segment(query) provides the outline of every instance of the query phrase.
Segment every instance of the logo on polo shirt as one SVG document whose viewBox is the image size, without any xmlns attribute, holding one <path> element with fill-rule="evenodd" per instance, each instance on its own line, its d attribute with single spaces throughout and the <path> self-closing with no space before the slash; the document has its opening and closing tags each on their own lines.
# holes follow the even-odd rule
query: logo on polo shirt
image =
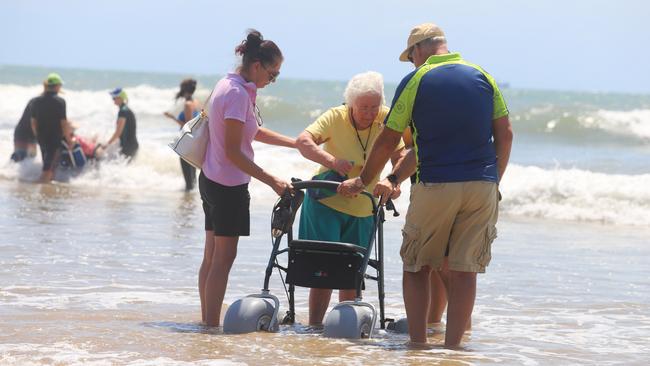
<svg viewBox="0 0 650 366">
<path fill-rule="evenodd" d="M 404 102 L 400 101 L 398 101 L 395 106 L 394 108 L 395 112 L 400 114 L 404 113 L 405 109 L 405 107 Z"/>
</svg>

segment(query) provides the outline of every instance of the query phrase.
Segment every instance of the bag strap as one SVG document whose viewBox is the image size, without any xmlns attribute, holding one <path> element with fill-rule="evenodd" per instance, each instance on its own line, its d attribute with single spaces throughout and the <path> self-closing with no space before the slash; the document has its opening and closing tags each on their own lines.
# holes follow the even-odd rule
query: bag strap
<svg viewBox="0 0 650 366">
<path fill-rule="evenodd" d="M 206 106 L 210 99 L 212 94 L 213 94 L 214 90 L 216 87 L 215 85 L 211 91 L 209 95 L 206 100 L 205 100 L 201 109 L 200 115 L 203 117 L 207 117 L 207 113 L 205 111 Z"/>
</svg>

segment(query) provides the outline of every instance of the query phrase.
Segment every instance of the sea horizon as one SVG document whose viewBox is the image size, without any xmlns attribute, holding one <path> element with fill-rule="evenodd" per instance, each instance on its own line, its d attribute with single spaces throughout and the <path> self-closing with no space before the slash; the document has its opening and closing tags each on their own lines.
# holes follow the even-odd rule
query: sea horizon
<svg viewBox="0 0 650 366">
<path fill-rule="evenodd" d="M 221 73 L 215 72 L 184 72 L 176 70 L 156 70 L 156 71 L 137 69 L 97 68 L 78 66 L 51 66 L 36 64 L 13 64 L 9 63 L 3 64 L 0 63 L 0 73 L 13 69 L 23 69 L 32 73 L 37 70 L 42 72 L 44 76 L 52 72 L 62 73 L 66 72 L 70 72 L 74 73 L 79 72 L 101 73 L 105 72 L 131 74 L 135 75 L 146 74 L 162 76 L 166 79 L 174 77 L 178 80 L 185 78 L 191 77 L 196 79 L 205 80 L 213 78 L 216 82 L 227 73 L 234 71 L 234 65 L 232 70 L 226 70 Z M 559 87 L 553 88 L 549 88 L 530 86 L 521 86 L 508 80 L 496 80 L 500 88 L 536 92 L 553 92 L 599 94 L 608 94 L 630 96 L 646 96 L 650 95 L 650 89 L 646 91 L 631 91 L 599 89 L 586 89 L 564 88 Z M 346 84 L 348 80 L 342 79 L 312 78 L 306 78 L 287 76 L 282 75 L 282 79 L 293 81 L 314 82 L 324 82 L 341 83 Z M 400 80 L 385 80 L 385 84 L 392 89 L 396 87 Z M 16 85 L 24 85 L 29 81 L 20 78 L 21 82 Z M 358 73 L 369 71 L 364 69 L 355 71 Z M 20 77 L 14 76 L 17 80 Z"/>
</svg>

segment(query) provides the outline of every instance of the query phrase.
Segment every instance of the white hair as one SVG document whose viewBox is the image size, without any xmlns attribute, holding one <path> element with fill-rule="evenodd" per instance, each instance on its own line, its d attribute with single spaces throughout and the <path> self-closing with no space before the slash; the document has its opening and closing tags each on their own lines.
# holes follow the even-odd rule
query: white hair
<svg viewBox="0 0 650 366">
<path fill-rule="evenodd" d="M 358 74 L 353 76 L 348 83 L 343 94 L 346 105 L 351 107 L 356 99 L 360 96 L 368 94 L 375 94 L 380 96 L 382 106 L 385 102 L 384 93 L 383 77 L 380 73 L 372 71 Z"/>
<path fill-rule="evenodd" d="M 435 51 L 436 50 L 441 46 L 448 43 L 446 37 L 442 36 L 436 36 L 434 37 L 428 38 L 419 42 L 417 44 L 430 46 L 433 47 Z"/>
</svg>

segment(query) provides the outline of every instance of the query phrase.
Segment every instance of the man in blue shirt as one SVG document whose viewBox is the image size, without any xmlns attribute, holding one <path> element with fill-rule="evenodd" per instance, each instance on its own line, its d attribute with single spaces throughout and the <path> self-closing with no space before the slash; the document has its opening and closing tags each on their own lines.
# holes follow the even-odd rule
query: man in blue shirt
<svg viewBox="0 0 650 366">
<path fill-rule="evenodd" d="M 403 262 L 403 290 L 411 343 L 426 343 L 426 320 L 429 301 L 429 275 L 432 269 L 440 270 L 448 250 L 449 292 L 445 346 L 452 348 L 459 345 L 472 313 L 476 291 L 476 273 L 484 272 L 491 258 L 491 244 L 496 236 L 496 224 L 498 213 L 498 196 L 497 185 L 506 170 L 511 148 L 513 135 L 505 103 L 494 79 L 481 68 L 464 60 L 456 53 L 449 53 L 444 32 L 434 24 L 428 23 L 413 28 L 407 42 L 407 47 L 400 56 L 400 61 L 410 61 L 420 66 L 402 80 L 397 89 L 391 110 L 385 121 L 386 126 L 374 146 L 360 177 L 346 181 L 339 188 L 340 194 L 351 195 L 359 193 L 386 162 L 407 126 L 413 131 L 414 147 L 387 178 L 376 187 L 374 194 L 387 196 L 393 194 L 398 184 L 415 172 L 417 176 L 416 183 L 412 185 L 410 203 L 403 232 L 403 242 L 400 252 Z"/>
</svg>

